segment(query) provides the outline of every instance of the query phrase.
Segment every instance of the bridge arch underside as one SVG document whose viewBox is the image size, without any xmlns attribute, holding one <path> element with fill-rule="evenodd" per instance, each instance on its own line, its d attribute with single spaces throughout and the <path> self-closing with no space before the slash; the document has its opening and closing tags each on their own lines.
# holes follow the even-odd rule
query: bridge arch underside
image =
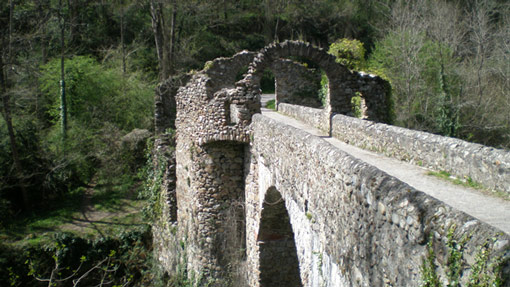
<svg viewBox="0 0 510 287">
<path fill-rule="evenodd" d="M 300 274 L 294 235 L 288 213 L 283 199 L 280 193 L 272 186 L 266 193 L 262 209 L 260 224 L 260 228 L 258 233 L 257 242 L 259 249 L 260 281 L 260 286 L 267 287 L 292 286 L 295 287 L 302 286 Z"/>
<path fill-rule="evenodd" d="M 247 217 L 247 281 L 249 286 L 350 286 L 345 279 L 339 276 L 340 270 L 331 260 L 321 239 L 325 239 L 318 229 L 314 227 L 315 220 L 313 210 L 309 210 L 310 202 L 303 198 L 296 197 L 298 186 L 293 185 L 285 173 L 267 159 L 273 155 L 263 155 L 259 153 L 253 153 L 250 161 L 251 167 L 247 177 L 256 181 L 251 185 L 247 185 L 246 195 Z M 307 178 L 299 177 L 300 181 Z"/>
</svg>

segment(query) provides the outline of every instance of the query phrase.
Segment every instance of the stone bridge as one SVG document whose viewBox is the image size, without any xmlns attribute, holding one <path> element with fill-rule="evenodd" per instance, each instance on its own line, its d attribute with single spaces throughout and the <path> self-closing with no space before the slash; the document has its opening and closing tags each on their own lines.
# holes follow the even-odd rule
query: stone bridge
<svg viewBox="0 0 510 287">
<path fill-rule="evenodd" d="M 438 275 L 445 279 L 449 264 L 448 245 L 464 236 L 469 236 L 463 250 L 461 280 L 464 285 L 470 277 L 482 248 L 489 250 L 487 264 L 499 260 L 503 277 L 509 277 L 510 202 L 443 182 L 427 175 L 425 167 L 449 172 L 459 177 L 472 179 L 508 198 L 510 191 L 510 153 L 458 140 L 395 127 L 383 123 L 391 120 L 388 83 L 378 77 L 348 70 L 323 50 L 300 42 L 287 41 L 269 46 L 257 53 L 243 51 L 230 58 L 220 58 L 206 64 L 204 70 L 188 76 L 169 79 L 158 87 L 156 98 L 156 130 L 161 134 L 156 142 L 157 163 L 165 170 L 159 209 L 161 213 L 153 228 L 156 254 L 168 274 L 184 273 L 199 285 L 224 286 L 421 286 L 421 268 L 434 249 Z M 265 69 L 275 74 L 277 112 L 261 108 L 260 80 Z M 322 102 L 307 96 L 307 92 L 320 74 L 320 70 L 328 76 L 329 90 Z M 357 95 L 362 97 L 362 119 L 352 117 L 351 99 Z M 176 135 L 163 132 L 175 127 Z"/>
</svg>

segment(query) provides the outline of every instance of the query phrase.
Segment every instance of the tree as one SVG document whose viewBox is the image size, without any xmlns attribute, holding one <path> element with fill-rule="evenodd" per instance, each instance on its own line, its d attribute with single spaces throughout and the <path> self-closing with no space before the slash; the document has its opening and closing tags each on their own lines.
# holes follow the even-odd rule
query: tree
<svg viewBox="0 0 510 287">
<path fill-rule="evenodd" d="M 3 116 L 7 126 L 15 172 L 20 183 L 19 186 L 21 192 L 24 209 L 29 210 L 29 198 L 25 187 L 25 183 L 23 177 L 23 170 L 18 151 L 17 142 L 12 122 L 12 118 L 10 102 L 11 101 L 8 89 L 8 72 L 4 70 L 11 71 L 13 60 L 13 50 L 12 46 L 13 32 L 13 24 L 14 2 L 11 0 L 9 2 L 9 20 L 8 25 L 3 25 L 8 27 L 8 45 L 7 58 L 8 62 L 7 65 L 4 64 L 3 59 L 5 52 L 1 46 L 0 49 L 0 94 L 2 95 L 3 111 Z M 2 42 L 4 42 L 2 37 Z"/>
<path fill-rule="evenodd" d="M 177 12 L 177 0 L 172 0 L 171 3 L 170 31 L 168 31 L 168 25 L 166 25 L 166 20 L 165 13 L 166 7 L 165 2 L 155 0 L 151 0 L 150 5 L 151 19 L 159 64 L 160 72 L 160 80 L 164 80 L 174 73 L 174 61 L 173 61 L 175 41 L 176 22 Z"/>
<path fill-rule="evenodd" d="M 61 35 L 60 38 L 60 45 L 61 53 L 60 57 L 61 61 L 60 78 L 60 100 L 61 122 L 62 136 L 65 141 L 67 130 L 67 109 L 66 98 L 65 75 L 65 20 L 63 11 L 64 7 L 63 8 L 62 0 L 59 0 L 59 19 Z"/>
</svg>

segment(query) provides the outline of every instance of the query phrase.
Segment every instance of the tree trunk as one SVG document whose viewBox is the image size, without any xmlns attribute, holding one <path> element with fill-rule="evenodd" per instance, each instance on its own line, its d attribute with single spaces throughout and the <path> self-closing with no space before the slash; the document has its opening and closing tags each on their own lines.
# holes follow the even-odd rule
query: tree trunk
<svg viewBox="0 0 510 287">
<path fill-rule="evenodd" d="M 22 166 L 17 147 L 17 142 L 12 122 L 12 117 L 10 107 L 10 96 L 7 91 L 7 74 L 4 75 L 3 51 L 0 46 L 0 94 L 2 95 L 3 111 L 3 116 L 7 126 L 13 161 L 15 170 L 16 177 L 18 178 L 22 195 L 23 206 L 25 210 L 30 210 L 28 194 L 25 187 Z M 9 43 L 8 52 L 9 66 L 12 62 L 12 17 L 14 6 L 12 0 L 10 2 L 9 31 Z"/>
<path fill-rule="evenodd" d="M 38 0 L 37 3 L 39 15 L 39 18 L 41 22 L 40 24 L 42 29 L 41 40 L 40 39 L 41 43 L 40 42 L 41 48 L 41 60 L 42 64 L 46 64 L 47 60 L 47 51 L 46 26 L 47 18 L 45 14 L 45 10 L 46 8 L 43 4 L 43 0 Z"/>
<path fill-rule="evenodd" d="M 60 41 L 61 49 L 61 78 L 60 82 L 61 92 L 60 90 L 61 96 L 61 122 L 62 136 L 64 140 L 67 134 L 67 112 L 65 82 L 65 20 L 63 12 L 62 0 L 59 0 L 59 15 L 61 26 L 60 25 L 61 31 L 61 37 Z"/>
<path fill-rule="evenodd" d="M 176 0 L 172 1 L 172 13 L 170 31 L 170 38 L 168 56 L 168 71 L 171 76 L 174 72 L 174 58 L 175 40 L 175 36 L 177 12 Z"/>
<path fill-rule="evenodd" d="M 160 75 L 160 80 L 166 79 L 169 75 L 167 63 L 167 56 L 165 52 L 165 41 L 164 26 L 163 3 L 153 0 L 152 0 L 150 4 L 151 19 L 154 36 L 159 65 Z"/>
<path fill-rule="evenodd" d="M 124 12 L 125 14 L 123 2 L 122 0 L 121 5 L 120 24 L 120 29 L 121 43 L 122 63 L 122 68 L 123 76 L 125 76 L 127 70 L 126 69 L 126 56 L 125 49 L 124 30 Z"/>
</svg>

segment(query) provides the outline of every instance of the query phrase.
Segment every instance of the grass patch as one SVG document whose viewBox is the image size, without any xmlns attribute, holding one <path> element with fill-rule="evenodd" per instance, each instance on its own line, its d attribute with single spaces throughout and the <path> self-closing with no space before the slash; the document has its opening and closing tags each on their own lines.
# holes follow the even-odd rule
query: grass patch
<svg viewBox="0 0 510 287">
<path fill-rule="evenodd" d="M 53 206 L 44 210 L 40 210 L 11 221 L 5 227 L 0 230 L 0 238 L 5 242 L 13 242 L 26 239 L 28 244 L 40 240 L 39 235 L 56 231 L 58 226 L 67 223 L 76 214 L 80 211 L 81 204 L 83 196 L 84 189 L 78 188 L 62 199 L 55 200 Z"/>
<path fill-rule="evenodd" d="M 495 196 L 502 199 L 506 200 L 510 200 L 510 195 L 504 192 L 496 190 L 491 190 L 484 186 L 478 182 L 474 181 L 471 177 L 466 177 L 463 179 L 458 178 L 445 171 L 430 171 L 426 173 L 431 176 L 446 180 L 454 184 L 466 187 L 475 189 L 489 195 Z"/>
<path fill-rule="evenodd" d="M 275 99 L 271 99 L 273 100 L 269 100 L 266 104 L 266 108 L 274 110 L 276 110 L 276 106 Z"/>
<path fill-rule="evenodd" d="M 122 209 L 123 199 L 137 199 L 137 189 L 140 183 L 134 182 L 132 179 L 128 178 L 127 179 L 114 182 L 102 182 L 97 184 L 94 189 L 95 189 L 91 199 L 91 203 L 95 209 L 105 211 L 113 212 L 118 211 Z"/>
<path fill-rule="evenodd" d="M 37 210 L 29 214 L 21 215 L 4 226 L 0 230 L 0 238 L 5 244 L 17 246 L 32 246 L 51 242 L 53 234 L 63 231 L 84 235 L 91 238 L 108 233 L 114 234 L 120 228 L 132 225 L 142 224 L 139 213 L 144 201 L 137 199 L 137 188 L 140 184 L 130 179 L 120 179 L 113 183 L 100 182 L 94 186 L 77 188 L 63 197 L 54 200 L 52 205 L 44 209 Z M 88 212 L 102 212 L 107 216 L 96 222 L 92 219 L 90 224 L 83 219 L 84 204 Z M 81 228 L 77 227 L 67 228 L 75 219 L 87 227 Z M 87 192 L 91 192 L 91 196 L 87 199 Z"/>
</svg>

